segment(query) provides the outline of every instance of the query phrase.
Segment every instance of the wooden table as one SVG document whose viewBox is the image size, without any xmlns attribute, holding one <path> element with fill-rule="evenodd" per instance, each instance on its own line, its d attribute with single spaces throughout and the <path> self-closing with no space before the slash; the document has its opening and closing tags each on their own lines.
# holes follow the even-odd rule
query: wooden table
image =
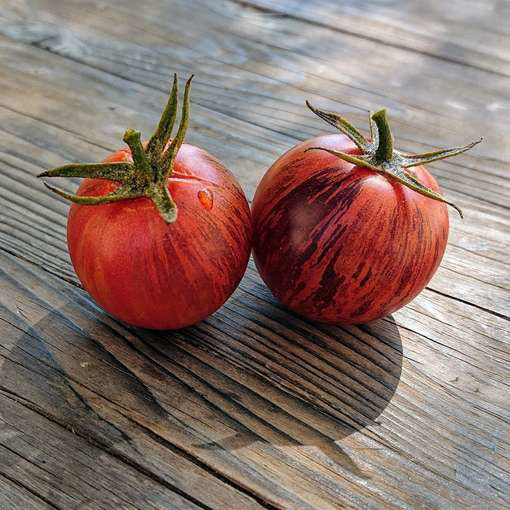
<svg viewBox="0 0 510 510">
<path fill-rule="evenodd" d="M 0 509 L 335 509 L 342 508 L 510 509 L 510 259 L 510 3 L 506 0 L 460 1 L 302 0 L 1 0 L 0 11 Z M 34 176 L 43 170 L 72 161 L 98 161 L 120 146 L 124 129 L 130 126 L 150 135 L 166 98 L 174 70 L 184 77 L 195 72 L 189 142 L 204 147 L 231 167 L 251 199 L 258 180 L 277 156 L 300 140 L 330 130 L 304 107 L 305 98 L 325 109 L 339 110 L 361 127 L 366 127 L 366 110 L 388 107 L 400 149 L 411 152 L 466 143 L 483 135 L 486 141 L 465 156 L 431 165 L 444 193 L 466 212 L 463 222 L 452 209 L 450 242 L 440 270 L 421 296 L 392 316 L 360 327 L 330 327 L 306 322 L 277 304 L 251 264 L 238 291 L 214 316 L 196 326 L 178 332 L 153 332 L 127 327 L 102 312 L 81 289 L 68 258 L 65 235 L 68 204 L 49 193 Z"/>
</svg>

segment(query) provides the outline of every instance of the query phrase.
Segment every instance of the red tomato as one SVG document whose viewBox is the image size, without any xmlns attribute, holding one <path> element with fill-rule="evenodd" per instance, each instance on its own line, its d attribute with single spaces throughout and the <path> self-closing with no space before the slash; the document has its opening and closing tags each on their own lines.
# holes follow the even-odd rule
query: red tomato
<svg viewBox="0 0 510 510">
<path fill-rule="evenodd" d="M 218 309 L 233 293 L 245 272 L 251 249 L 251 220 L 249 206 L 239 185 L 231 173 L 217 160 L 203 150 L 183 142 L 188 123 L 190 78 L 186 86 L 181 122 L 175 138 L 170 139 L 177 111 L 177 76 L 170 97 L 156 131 L 147 144 L 142 145 L 139 132 L 127 129 L 124 139 L 130 148 L 121 150 L 107 158 L 102 164 L 67 165 L 42 173 L 42 177 L 85 176 L 76 196 L 46 184 L 53 191 L 73 202 L 68 218 L 67 233 L 70 256 L 77 274 L 84 287 L 99 305 L 114 316 L 130 324 L 153 329 L 178 329 L 200 321 Z"/>
<path fill-rule="evenodd" d="M 179 209 L 179 216 L 173 224 L 166 224 L 149 198 L 138 198 L 102 205 L 71 205 L 67 227 L 69 252 L 76 272 L 84 287 L 99 305 L 114 316 L 136 326 L 157 329 L 177 329 L 198 322 L 217 310 L 231 295 L 238 285 L 245 271 L 251 250 L 250 212 L 245 196 L 232 174 L 220 163 L 206 152 L 191 145 L 184 144 L 178 152 L 173 173 L 168 182 L 168 188 Z M 77 194 L 99 196 L 110 192 L 119 185 L 110 181 L 95 179 L 84 179 Z M 106 162 L 131 160 L 130 150 L 122 150 L 107 158 Z M 205 193 L 212 198 L 211 207 L 199 199 Z"/>
<path fill-rule="evenodd" d="M 276 297 L 291 309 L 309 319 L 332 324 L 347 324 L 367 322 L 393 312 L 412 300 L 427 284 L 439 266 L 447 243 L 449 224 L 446 204 L 421 194 L 388 176 L 368 168 L 354 165 L 324 150 L 305 150 L 317 147 L 359 157 L 363 151 L 344 134 L 334 134 L 316 138 L 297 145 L 277 160 L 267 172 L 258 186 L 252 206 L 254 233 L 254 258 L 261 276 Z M 439 192 L 437 182 L 423 166 L 415 166 L 409 173 L 432 192 Z"/>
</svg>

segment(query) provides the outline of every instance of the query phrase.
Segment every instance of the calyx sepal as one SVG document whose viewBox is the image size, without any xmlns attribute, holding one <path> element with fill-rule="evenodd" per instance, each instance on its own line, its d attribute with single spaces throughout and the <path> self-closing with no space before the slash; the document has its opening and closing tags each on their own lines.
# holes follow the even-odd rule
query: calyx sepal
<svg viewBox="0 0 510 510">
<path fill-rule="evenodd" d="M 177 207 L 168 190 L 167 182 L 172 173 L 177 154 L 184 141 L 189 122 L 191 76 L 186 83 L 181 117 L 178 131 L 168 146 L 176 120 L 178 105 L 178 75 L 174 75 L 173 85 L 168 101 L 156 130 L 144 148 L 140 132 L 130 129 L 126 130 L 123 139 L 130 149 L 133 162 L 74 164 L 68 164 L 41 173 L 37 177 L 76 177 L 102 179 L 120 182 L 120 186 L 110 193 L 99 196 L 87 196 L 70 193 L 45 182 L 47 188 L 71 202 L 84 205 L 95 205 L 106 204 L 123 200 L 143 197 L 151 199 L 166 223 L 174 223 L 177 218 Z"/>
</svg>

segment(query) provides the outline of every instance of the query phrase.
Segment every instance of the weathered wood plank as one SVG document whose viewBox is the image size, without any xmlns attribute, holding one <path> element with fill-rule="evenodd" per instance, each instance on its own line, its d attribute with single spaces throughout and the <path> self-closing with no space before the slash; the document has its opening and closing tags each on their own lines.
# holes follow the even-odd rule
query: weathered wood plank
<svg viewBox="0 0 510 510">
<path fill-rule="evenodd" d="M 28 481 L 30 488 L 58 508 L 123 508 L 127 509 L 164 508 L 225 508 L 239 503 L 248 508 L 262 508 L 253 501 L 208 474 L 204 470 L 169 451 L 162 455 L 159 444 L 148 437 L 143 438 L 131 437 L 105 419 L 97 415 L 63 378 L 54 377 L 41 383 L 39 395 L 35 395 L 33 387 L 31 397 L 38 397 L 38 405 L 25 398 L 29 393 L 24 387 L 30 380 L 37 381 L 41 366 L 34 362 L 30 368 L 19 351 L 24 347 L 20 345 L 11 354 L 11 358 L 2 359 L 1 378 L 2 382 L 9 378 L 9 373 L 16 372 L 21 387 L 9 390 L 3 383 L 0 393 L 3 429 L 10 432 L 9 438 L 4 441 L 0 456 L 2 460 L 2 474 Z M 182 489 L 199 497 L 189 499 L 178 494 Z M 42 405 L 41 388 L 46 388 L 47 407 Z M 28 370 L 20 370 L 15 364 L 26 364 Z M 126 431 L 133 427 L 128 423 L 123 423 Z"/>
<path fill-rule="evenodd" d="M 352 36 L 325 37 L 323 32 L 298 21 L 277 22 L 255 12 L 251 14 L 229 2 L 194 10 L 192 20 L 189 15 L 190 3 L 173 2 L 170 11 L 163 11 L 181 20 L 170 32 L 161 15 L 159 2 L 151 1 L 139 12 L 127 2 L 115 10 L 106 5 L 94 18 L 93 25 L 72 27 L 83 4 L 66 3 L 66 8 L 56 10 L 52 2 L 41 3 L 41 8 L 46 8 L 44 19 L 34 17 L 33 9 L 19 9 L 14 17 L 6 8 L 2 32 L 12 38 L 23 41 L 162 91 L 168 91 L 168 76 L 173 69 L 200 73 L 195 88 L 195 102 L 225 114 L 272 130 L 273 137 L 279 139 L 282 133 L 297 138 L 316 133 L 320 122 L 313 120 L 303 106 L 304 98 L 320 99 L 333 108 L 335 99 L 348 111 L 355 111 L 363 125 L 367 120 L 363 110 L 388 105 L 395 117 L 397 133 L 405 130 L 405 138 L 400 140 L 403 149 L 418 149 L 417 144 L 458 144 L 460 133 L 467 139 L 476 138 L 480 135 L 478 103 L 482 109 L 495 99 L 508 100 L 506 80 L 488 75 L 467 76 L 451 64 L 425 61 L 421 70 L 425 73 L 434 71 L 437 86 L 431 89 L 430 80 L 409 74 L 415 70 L 402 62 L 410 81 L 404 84 L 403 69 L 398 74 L 399 84 L 387 81 L 392 62 L 384 58 L 384 52 L 373 43 L 360 47 L 359 38 Z M 507 114 L 497 109 L 485 112 L 484 129 L 488 129 L 485 144 L 477 149 L 479 154 L 498 155 L 491 163 L 499 176 L 504 177 L 504 167 L 497 160 L 509 161 L 506 144 L 501 142 L 503 127 L 507 122 Z M 370 68 L 368 59 L 374 60 L 373 73 L 363 78 L 366 90 L 351 84 L 361 59 Z M 456 183 L 466 186 L 477 169 L 459 167 L 461 160 L 456 164 L 447 164 L 449 178 L 460 172 L 463 178 Z M 459 98 L 460 89 L 470 93 L 470 108 L 461 109 L 446 104 Z M 279 30 L 285 30 L 289 47 L 276 47 L 270 43 Z M 475 88 L 469 79 L 483 82 L 484 86 Z M 111 24 L 115 16 L 124 20 L 125 24 Z M 198 22 L 201 27 L 200 35 L 191 30 Z M 150 23 L 150 34 L 139 28 Z M 249 38 L 251 32 L 262 38 L 254 41 Z M 442 103 L 438 103 L 437 89 L 442 91 Z M 329 46 L 307 44 L 317 40 Z M 225 20 L 232 21 L 225 34 Z M 351 69 L 348 80 L 344 78 L 347 68 Z M 136 11 L 128 17 L 126 12 L 131 8 Z M 508 186 L 502 178 L 496 184 Z M 474 194 L 483 192 L 474 185 Z M 318 59 L 322 66 L 317 74 Z M 216 44 L 206 43 L 212 38 Z"/>
<path fill-rule="evenodd" d="M 0 506 L 3 508 L 8 508 L 14 510 L 38 510 L 55 509 L 56 507 L 39 496 L 26 488 L 18 481 L 0 474 Z"/>
<path fill-rule="evenodd" d="M 23 315 L 36 323 L 30 330 L 31 339 L 43 333 L 44 344 L 53 354 L 74 389 L 102 413 L 113 413 L 108 408 L 113 407 L 155 434 L 172 442 L 224 473 L 227 466 L 220 460 L 233 447 L 232 453 L 245 462 L 254 463 L 261 454 L 267 471 L 269 462 L 276 463 L 274 475 L 285 476 L 290 459 L 299 472 L 312 461 L 330 467 L 313 475 L 324 498 L 333 466 L 343 474 L 334 484 L 344 486 L 347 472 L 352 480 L 370 478 L 370 484 L 407 500 L 409 496 L 394 487 L 388 488 L 388 473 L 381 477 L 379 470 L 391 463 L 393 476 L 401 470 L 412 470 L 416 477 L 407 490 L 414 495 L 418 486 L 452 486 L 459 465 L 470 486 L 459 485 L 449 496 L 475 502 L 487 489 L 488 481 L 504 494 L 508 473 L 504 470 L 505 434 L 500 421 L 507 412 L 494 405 L 488 407 L 492 414 L 481 408 L 482 419 L 467 406 L 463 409 L 451 395 L 453 391 L 437 375 L 449 354 L 425 347 L 420 336 L 403 328 L 406 345 L 421 350 L 415 363 L 404 360 L 404 370 L 397 393 L 383 415 L 371 422 L 390 396 L 398 379 L 398 352 L 391 323 L 341 332 L 334 328 L 315 328 L 275 308 L 275 303 L 262 305 L 259 297 L 241 297 L 202 325 L 183 333 L 167 334 L 128 332 L 106 319 L 121 337 L 101 332 L 96 319 L 105 320 L 92 309 L 88 312 L 69 300 L 71 289 L 65 292 L 63 305 L 47 303 L 40 308 L 35 300 L 54 300 L 60 293 L 48 290 L 43 292 L 44 279 L 29 284 L 38 294 L 18 299 Z M 169 415 L 186 425 L 185 432 L 158 420 L 146 397 L 133 400 L 133 385 L 128 392 L 116 381 L 111 389 L 95 379 L 106 370 L 104 355 L 90 359 L 81 348 L 75 361 L 69 333 L 60 332 L 61 339 L 55 338 L 55 325 L 63 320 L 76 322 L 80 333 L 98 342 L 122 364 L 124 376 L 136 377 Z M 449 369 L 463 379 L 473 366 L 448 360 Z M 436 441 L 422 439 L 425 424 L 435 430 L 439 422 L 443 431 Z M 306 456 L 289 450 L 300 444 L 318 447 L 319 453 L 311 451 Z M 78 359 L 102 366 L 91 373 L 78 367 Z M 441 507 L 452 503 L 435 493 L 427 495 Z M 483 390 L 489 402 L 498 382 L 492 379 L 490 386 Z M 168 380 L 170 374 L 192 389 L 187 391 Z M 367 424 L 366 430 L 349 437 L 348 431 Z M 342 452 L 333 447 L 331 439 L 342 440 Z M 228 416 L 237 422 L 236 426 L 221 425 Z M 313 493 L 315 502 L 327 508 L 327 502 Z M 235 462 L 229 459 L 227 472 L 233 473 Z M 286 462 L 278 465 L 284 444 Z M 34 353 L 35 346 L 24 345 L 24 350 Z M 20 268 L 16 280 L 21 281 L 24 270 Z M 253 449 L 259 453 L 254 457 L 245 452 Z M 47 319 L 35 319 L 40 314 L 50 315 Z M 125 348 L 126 339 L 136 350 Z M 106 397 L 99 406 L 98 393 Z M 14 269 L 2 261 L 10 274 Z M 490 457 L 479 464 L 489 451 Z M 209 403 L 204 410 L 203 398 Z M 474 483 L 483 474 L 485 479 Z M 195 391 L 201 396 L 197 403 Z M 207 425 L 201 421 L 207 415 Z"/>
<path fill-rule="evenodd" d="M 417 1 L 380 3 L 372 0 L 357 2 L 330 2 L 326 0 L 272 2 L 268 0 L 240 0 L 241 5 L 251 6 L 268 15 L 284 15 L 336 31 L 348 33 L 386 46 L 389 53 L 395 48 L 404 49 L 411 52 L 497 75 L 510 76 L 510 53 L 508 49 L 508 33 L 498 21 L 508 19 L 510 12 L 508 3 L 495 0 L 489 0 L 482 2 L 468 2 L 457 0 L 450 2 L 446 11 L 442 2 L 432 1 L 425 3 Z"/>
</svg>

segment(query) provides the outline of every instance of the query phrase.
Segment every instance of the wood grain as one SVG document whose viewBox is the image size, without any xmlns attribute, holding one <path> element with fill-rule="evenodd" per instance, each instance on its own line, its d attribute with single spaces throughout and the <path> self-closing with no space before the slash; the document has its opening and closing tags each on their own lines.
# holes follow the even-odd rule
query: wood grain
<svg viewBox="0 0 510 510">
<path fill-rule="evenodd" d="M 308 2 L 148 0 L 140 10 L 137 2 L 5 0 L 0 11 L 0 203 L 0 507 L 17 509 L 184 508 L 380 509 L 385 508 L 510 508 L 509 309 L 510 302 L 508 168 L 510 157 L 507 33 L 493 24 L 509 13 L 506 2 L 467 3 L 457 0 L 447 13 L 439 2 Z M 259 178 L 278 155 L 298 141 L 327 130 L 303 108 L 304 99 L 346 113 L 363 128 L 367 110 L 388 106 L 401 149 L 411 150 L 464 143 L 485 133 L 484 145 L 456 160 L 431 165 L 445 193 L 465 210 L 466 221 L 452 215 L 450 244 L 441 268 L 427 289 L 412 303 L 392 316 L 361 327 L 338 328 L 309 323 L 289 313 L 274 300 L 251 264 L 236 294 L 210 319 L 180 332 L 153 332 L 126 327 L 101 312 L 81 289 L 68 259 L 65 237 L 66 203 L 48 194 L 34 176 L 42 170 L 71 161 L 97 161 L 118 147 L 126 126 L 150 133 L 163 106 L 172 71 L 197 74 L 192 96 L 192 122 L 188 140 L 215 154 L 233 170 L 251 198 Z"/>
</svg>

